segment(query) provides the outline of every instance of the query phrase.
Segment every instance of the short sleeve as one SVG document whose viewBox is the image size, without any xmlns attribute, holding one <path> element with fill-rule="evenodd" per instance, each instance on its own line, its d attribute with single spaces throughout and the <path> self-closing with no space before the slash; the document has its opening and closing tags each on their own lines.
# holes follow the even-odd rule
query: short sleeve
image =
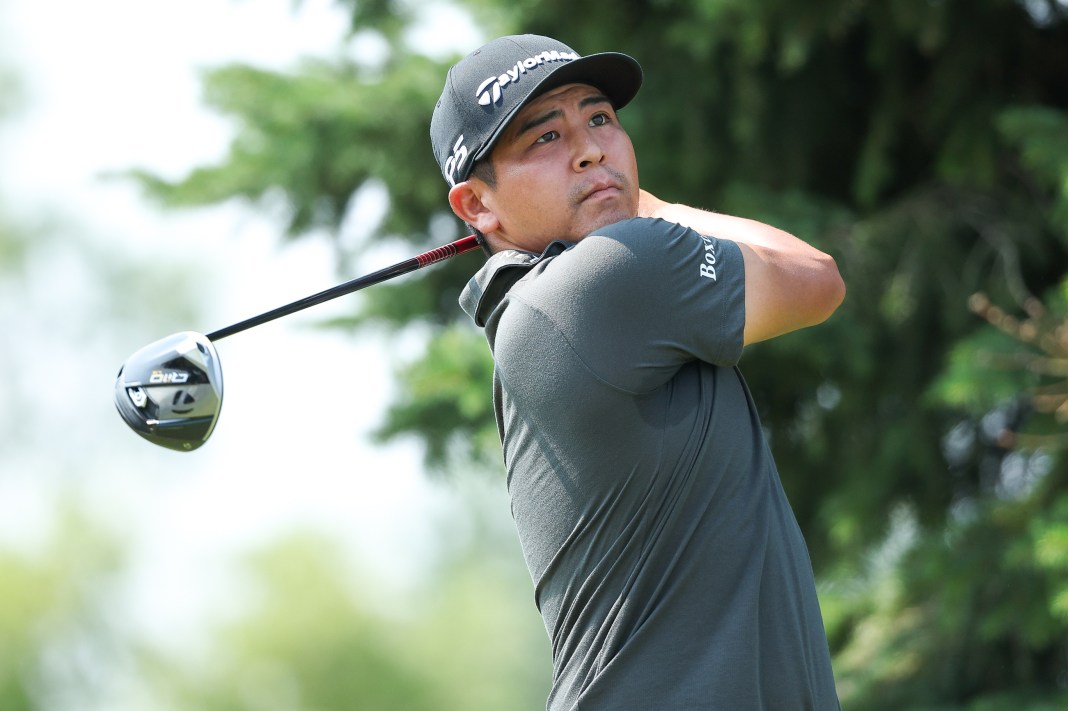
<svg viewBox="0 0 1068 711">
<path fill-rule="evenodd" d="M 657 219 L 637 218 L 610 225 L 587 237 L 549 264 L 533 292 L 520 298 L 538 306 L 559 329 L 588 368 L 600 378 L 617 387 L 640 393 L 657 387 L 673 375 L 684 363 L 697 360 L 720 366 L 732 366 L 742 357 L 744 321 L 744 265 L 738 244 L 699 233 L 674 223 Z"/>
</svg>

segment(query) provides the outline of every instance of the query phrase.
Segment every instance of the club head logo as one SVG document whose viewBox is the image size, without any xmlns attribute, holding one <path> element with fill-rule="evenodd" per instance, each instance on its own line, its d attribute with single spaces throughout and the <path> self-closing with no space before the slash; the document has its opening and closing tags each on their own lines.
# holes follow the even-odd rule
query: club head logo
<svg viewBox="0 0 1068 711">
<path fill-rule="evenodd" d="M 150 384 L 158 385 L 159 384 L 183 384 L 188 382 L 190 376 L 188 372 L 173 370 L 152 370 L 149 380 Z"/>
<path fill-rule="evenodd" d="M 174 395 L 171 402 L 171 409 L 174 414 L 184 415 L 193 412 L 196 404 L 196 398 L 189 390 L 179 390 Z"/>
</svg>

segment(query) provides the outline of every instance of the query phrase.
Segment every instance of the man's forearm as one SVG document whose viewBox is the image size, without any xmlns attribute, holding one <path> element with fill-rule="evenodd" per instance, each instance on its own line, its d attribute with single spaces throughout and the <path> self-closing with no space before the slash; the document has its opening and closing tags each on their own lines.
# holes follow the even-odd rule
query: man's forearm
<svg viewBox="0 0 1068 711">
<path fill-rule="evenodd" d="M 706 211 L 681 204 L 669 203 L 654 196 L 642 189 L 639 200 L 639 216 L 648 217 L 655 217 L 686 226 L 702 234 L 759 247 L 765 247 L 775 249 L 791 249 L 810 250 L 814 248 L 787 232 L 754 220 Z"/>
</svg>

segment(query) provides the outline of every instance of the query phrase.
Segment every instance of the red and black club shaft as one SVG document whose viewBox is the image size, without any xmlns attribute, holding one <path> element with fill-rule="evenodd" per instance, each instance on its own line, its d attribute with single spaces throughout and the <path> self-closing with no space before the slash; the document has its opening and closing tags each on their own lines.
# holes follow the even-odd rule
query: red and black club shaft
<svg viewBox="0 0 1068 711">
<path fill-rule="evenodd" d="M 475 235 L 470 235 L 448 244 L 443 245 L 398 263 L 323 291 L 215 331 L 207 335 L 208 341 L 215 341 L 276 319 L 393 278 L 480 247 Z"/>
</svg>

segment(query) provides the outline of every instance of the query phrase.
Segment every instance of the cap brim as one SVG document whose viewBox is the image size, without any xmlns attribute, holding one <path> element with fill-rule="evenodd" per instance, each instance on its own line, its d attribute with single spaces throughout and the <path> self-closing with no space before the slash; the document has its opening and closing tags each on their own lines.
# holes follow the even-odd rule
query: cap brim
<svg viewBox="0 0 1068 711">
<path fill-rule="evenodd" d="M 609 52 L 585 56 L 562 65 L 555 69 L 531 90 L 529 95 L 509 112 L 485 144 L 473 157 L 472 164 L 487 155 L 518 112 L 535 99 L 546 92 L 566 84 L 579 83 L 591 85 L 603 91 L 616 110 L 621 109 L 635 97 L 642 84 L 643 74 L 639 63 L 627 54 Z"/>
</svg>

